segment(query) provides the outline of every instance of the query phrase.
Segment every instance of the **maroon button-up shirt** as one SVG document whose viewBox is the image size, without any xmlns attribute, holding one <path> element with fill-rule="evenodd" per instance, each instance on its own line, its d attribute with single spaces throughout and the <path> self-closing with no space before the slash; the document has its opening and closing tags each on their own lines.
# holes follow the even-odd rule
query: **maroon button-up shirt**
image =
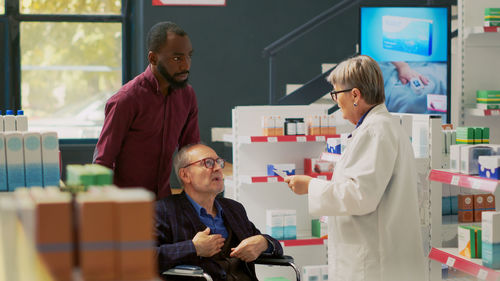
<svg viewBox="0 0 500 281">
<path fill-rule="evenodd" d="M 198 122 L 198 109 L 195 93 L 190 85 L 182 89 L 173 90 L 166 98 L 160 91 L 158 82 L 148 66 L 145 71 L 126 84 L 114 95 L 107 102 L 105 109 L 105 118 L 103 128 L 94 153 L 94 162 L 108 167 L 114 170 L 114 183 L 121 187 L 144 187 L 154 192 L 159 199 L 171 194 L 169 179 L 172 167 L 172 156 L 177 148 L 192 143 L 200 142 Z"/>
</svg>

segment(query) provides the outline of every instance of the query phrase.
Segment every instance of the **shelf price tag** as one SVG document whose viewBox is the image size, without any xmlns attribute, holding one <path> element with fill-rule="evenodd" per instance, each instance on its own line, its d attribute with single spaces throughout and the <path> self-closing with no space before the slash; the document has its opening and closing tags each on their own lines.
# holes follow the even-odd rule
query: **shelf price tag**
<svg viewBox="0 0 500 281">
<path fill-rule="evenodd" d="M 326 140 L 325 136 L 316 136 L 315 138 L 317 142 L 326 141 Z"/>
<path fill-rule="evenodd" d="M 323 180 L 327 180 L 327 176 L 323 175 L 318 175 L 317 178 Z"/>
<path fill-rule="evenodd" d="M 297 136 L 296 139 L 297 142 L 306 142 L 306 137 L 304 136 Z"/>
<path fill-rule="evenodd" d="M 460 177 L 456 175 L 454 175 L 453 177 L 452 175 L 451 184 L 452 185 L 458 185 Z"/>
<path fill-rule="evenodd" d="M 278 182 L 278 178 L 276 177 L 268 177 L 267 180 L 268 183 L 273 183 Z"/>
<path fill-rule="evenodd" d="M 447 265 L 451 267 L 455 267 L 454 266 L 456 260 L 452 257 L 448 257 L 446 262 L 446 266 Z"/>
<path fill-rule="evenodd" d="M 500 114 L 500 110 L 491 110 L 490 113 L 491 111 L 491 115 L 494 115 L 499 116 Z"/>
<path fill-rule="evenodd" d="M 472 185 L 472 189 L 480 189 L 481 187 L 481 181 L 476 179 L 471 179 L 472 183 L 471 181 Z"/>
<path fill-rule="evenodd" d="M 277 137 L 268 137 L 268 142 L 273 143 L 277 142 L 278 141 Z"/>
<path fill-rule="evenodd" d="M 477 274 L 477 278 L 481 279 L 482 280 L 486 280 L 488 275 L 488 272 L 485 270 L 480 268 Z"/>
</svg>

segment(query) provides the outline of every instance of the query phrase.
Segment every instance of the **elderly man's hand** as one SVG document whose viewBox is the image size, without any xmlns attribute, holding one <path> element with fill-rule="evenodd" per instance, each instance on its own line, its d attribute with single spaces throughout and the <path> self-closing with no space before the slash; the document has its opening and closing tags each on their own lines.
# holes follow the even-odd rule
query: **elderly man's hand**
<svg viewBox="0 0 500 281">
<path fill-rule="evenodd" d="M 192 240 L 196 250 L 197 255 L 203 257 L 210 257 L 220 252 L 224 244 L 225 239 L 219 234 L 214 234 L 210 235 L 210 228 L 207 227 L 204 231 L 198 232 Z"/>
<path fill-rule="evenodd" d="M 268 247 L 268 243 L 267 240 L 264 236 L 260 235 L 257 235 L 246 238 L 235 248 L 232 248 L 230 255 L 231 257 L 235 257 L 243 261 L 247 262 L 251 262 L 257 259 L 263 251 L 264 252 Z"/>
</svg>

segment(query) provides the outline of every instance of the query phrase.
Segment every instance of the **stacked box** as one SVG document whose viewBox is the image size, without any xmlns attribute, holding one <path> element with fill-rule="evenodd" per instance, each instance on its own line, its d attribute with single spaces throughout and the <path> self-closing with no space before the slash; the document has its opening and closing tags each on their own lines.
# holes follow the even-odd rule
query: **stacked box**
<svg viewBox="0 0 500 281">
<path fill-rule="evenodd" d="M 327 141 L 327 150 L 330 154 L 331 153 L 341 154 L 341 139 L 339 138 L 328 138 Z"/>
<path fill-rule="evenodd" d="M 486 8 L 485 11 L 484 22 L 484 26 L 500 26 L 500 8 Z"/>
<path fill-rule="evenodd" d="M 470 258 L 481 258 L 482 246 L 481 227 L 477 226 L 466 226 L 460 225 L 458 228 L 458 240 L 459 254 L 465 257 Z"/>
<path fill-rule="evenodd" d="M 482 213 L 486 211 L 495 211 L 495 196 L 492 194 L 475 194 L 474 196 L 473 194 L 474 204 L 474 221 L 477 222 L 481 222 L 482 217 Z"/>
<path fill-rule="evenodd" d="M 500 212 L 483 212 L 482 231 L 482 261 L 483 265 L 495 269 L 500 269 Z"/>
<path fill-rule="evenodd" d="M 477 108 L 484 109 L 496 109 L 500 108 L 500 91 L 496 90 L 497 91 L 479 90 L 477 91 L 476 92 L 476 96 Z"/>
<path fill-rule="evenodd" d="M 82 186 L 87 187 L 92 185 L 101 186 L 108 185 L 112 184 L 113 178 L 113 174 L 112 170 L 108 168 L 101 165 L 95 164 L 88 164 L 84 165 L 66 165 L 67 175 L 67 179 L 66 181 L 68 186 Z"/>
<path fill-rule="evenodd" d="M 457 127 L 456 132 L 456 143 L 459 144 L 474 144 L 474 132 L 475 132 L 474 128 L 470 127 Z"/>
<path fill-rule="evenodd" d="M 59 146 L 57 134 L 56 132 L 41 132 L 42 152 L 43 181 L 44 186 L 59 186 L 60 178 L 59 153 Z"/>
<path fill-rule="evenodd" d="M 25 173 L 26 187 L 43 186 L 42 156 L 41 149 L 41 142 L 40 133 L 36 132 L 23 132 L 24 161 L 25 165 Z"/>
<path fill-rule="evenodd" d="M 8 186 L 8 190 L 12 191 L 17 188 L 26 186 L 25 179 L 24 157 L 23 146 L 23 138 L 22 133 L 18 132 L 11 131 L 4 133 L 5 137 L 6 151 L 7 176 Z"/>
<path fill-rule="evenodd" d="M 73 258 L 72 208 L 70 203 L 71 199 L 70 194 L 61 192 L 56 188 L 51 188 L 45 189 L 33 188 L 31 194 L 35 203 L 36 213 L 35 212 L 36 220 L 36 234 L 35 241 L 37 249 L 47 267 L 56 280 L 72 280 Z"/>
<path fill-rule="evenodd" d="M 328 224 L 325 222 L 323 222 L 319 219 L 313 219 L 311 222 L 311 227 L 312 233 L 311 233 L 313 237 L 317 237 L 320 238 L 325 237 L 328 233 Z"/>
<path fill-rule="evenodd" d="M 461 153 L 460 157 L 461 163 L 460 172 L 465 174 L 472 175 L 477 175 L 479 172 L 479 167 L 478 160 L 479 156 L 489 155 L 493 155 L 493 150 L 491 147 L 478 145 L 468 145 L 461 147 Z"/>
<path fill-rule="evenodd" d="M 314 158 L 305 158 L 304 161 L 304 174 L 309 175 L 316 173 L 320 174 L 323 173 L 327 173 L 331 174 L 333 172 L 334 166 L 332 162 Z"/>
<path fill-rule="evenodd" d="M 276 239 L 281 240 L 284 238 L 284 221 L 283 210 L 271 209 L 273 210 L 266 210 L 266 233 Z"/>
<path fill-rule="evenodd" d="M 492 155 L 490 156 L 479 156 L 478 158 L 478 162 L 479 176 L 481 177 L 493 179 L 500 180 L 500 155 Z"/>
<path fill-rule="evenodd" d="M 473 214 L 474 205 L 473 204 L 473 195 L 465 195 L 459 194 L 458 197 L 458 221 L 461 222 L 473 222 L 474 219 Z"/>
<path fill-rule="evenodd" d="M 284 135 L 284 120 L 282 116 L 274 116 L 274 136 L 280 136 Z"/>
<path fill-rule="evenodd" d="M 262 116 L 261 119 L 261 126 L 263 131 L 262 132 L 263 136 L 274 136 L 275 134 L 275 123 L 274 125 L 275 120 L 274 120 L 273 116 Z"/>
<path fill-rule="evenodd" d="M 114 250 L 114 221 L 113 210 L 114 202 L 102 192 L 94 190 L 93 192 L 83 193 L 78 193 L 76 199 L 77 205 L 77 219 L 79 243 L 79 266 L 84 280 L 116 280 L 115 270 L 116 262 L 115 257 L 117 253 Z"/>
<path fill-rule="evenodd" d="M 466 145 L 462 144 L 455 144 L 450 146 L 450 171 L 458 173 L 460 172 L 461 163 L 460 159 L 461 151 L 461 147 Z"/>
<path fill-rule="evenodd" d="M 118 256 L 116 262 L 116 280 L 151 280 L 155 278 L 157 274 L 156 266 L 157 262 L 155 256 L 155 240 L 153 231 L 154 227 L 154 194 L 142 188 L 129 188 L 127 189 L 113 189 L 112 196 L 115 202 L 113 214 L 115 218 L 115 229 L 114 233 Z"/>
<path fill-rule="evenodd" d="M 284 222 L 283 227 L 283 231 L 284 239 L 287 240 L 296 239 L 297 235 L 297 225 L 296 214 L 296 210 L 284 210 L 283 220 Z"/>
<path fill-rule="evenodd" d="M 321 133 L 321 127 L 320 116 L 316 115 L 312 116 L 308 116 L 306 120 L 307 120 L 308 135 L 320 135 Z"/>
</svg>

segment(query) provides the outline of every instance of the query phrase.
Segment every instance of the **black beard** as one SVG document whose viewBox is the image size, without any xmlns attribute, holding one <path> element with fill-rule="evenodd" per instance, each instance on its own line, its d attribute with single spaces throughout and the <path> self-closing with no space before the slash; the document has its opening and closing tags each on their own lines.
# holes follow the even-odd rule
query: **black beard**
<svg viewBox="0 0 500 281">
<path fill-rule="evenodd" d="M 177 73 L 172 76 L 168 73 L 165 67 L 160 63 L 158 63 L 157 68 L 159 72 L 166 80 L 169 84 L 170 89 L 179 89 L 187 87 L 188 79 L 186 79 L 180 82 L 176 80 L 175 81 L 175 76 L 180 75 L 187 73 L 189 73 L 189 71 L 188 71 L 181 73 Z"/>
</svg>

